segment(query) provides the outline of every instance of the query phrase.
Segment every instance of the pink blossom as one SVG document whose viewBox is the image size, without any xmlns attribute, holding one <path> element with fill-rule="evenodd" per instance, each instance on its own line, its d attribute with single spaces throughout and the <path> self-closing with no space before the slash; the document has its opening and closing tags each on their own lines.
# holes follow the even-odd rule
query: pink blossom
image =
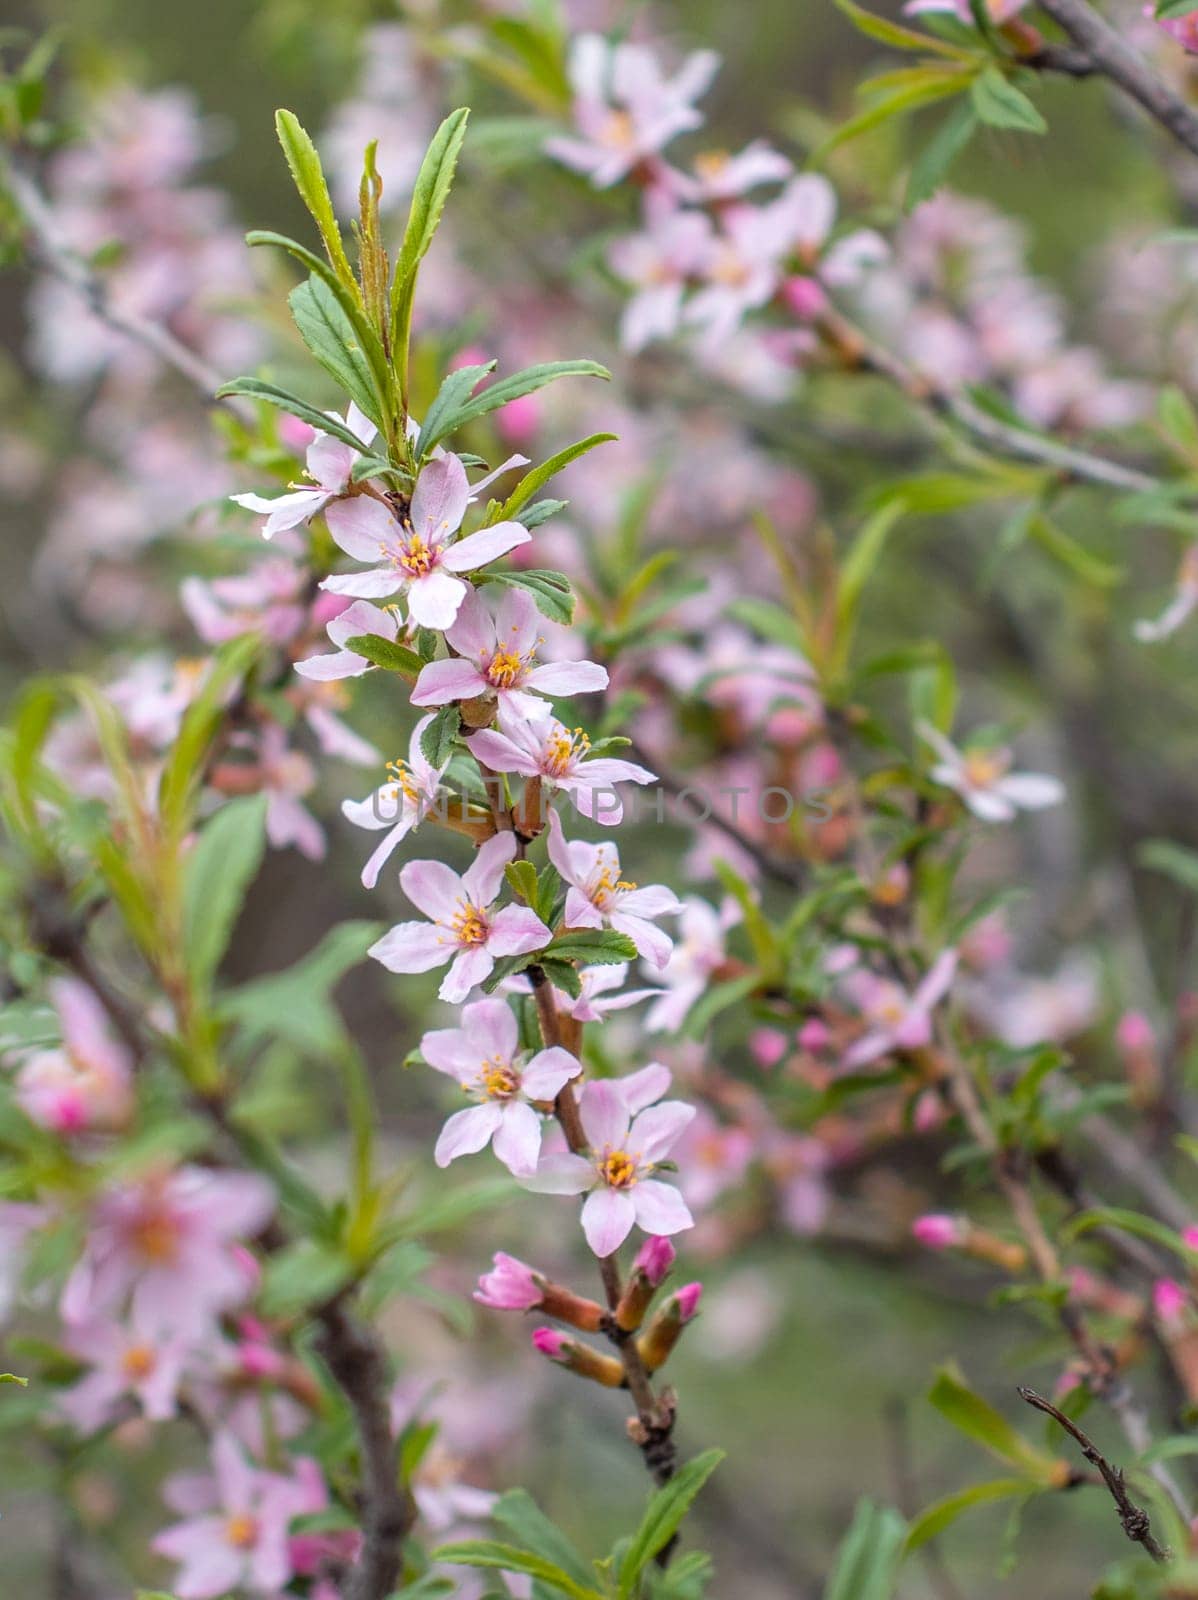
<svg viewBox="0 0 1198 1600">
<path fill-rule="evenodd" d="M 679 1140 L 694 1114 L 694 1108 L 676 1100 L 652 1106 L 632 1119 L 616 1082 L 602 1080 L 586 1084 L 579 1098 L 579 1110 L 590 1153 L 589 1157 L 568 1153 L 543 1156 L 536 1175 L 525 1184 L 540 1193 L 589 1194 L 582 1211 L 582 1225 L 588 1244 L 597 1256 L 606 1257 L 617 1251 L 635 1224 L 654 1235 L 672 1235 L 694 1225 L 689 1210 L 677 1190 L 652 1176 Z"/>
<path fill-rule="evenodd" d="M 712 252 L 712 227 L 709 218 L 698 212 L 670 210 L 650 216 L 646 231 L 618 239 L 609 247 L 607 261 L 619 279 L 636 290 L 623 311 L 620 327 L 621 345 L 634 354 L 653 341 L 671 337 L 679 329 L 687 283 L 698 275 Z"/>
<path fill-rule="evenodd" d="M 309 611 L 304 595 L 308 576 L 301 566 L 284 555 L 256 563 L 248 573 L 205 580 L 194 576 L 186 578 L 180 587 L 180 599 L 194 628 L 205 643 L 216 645 L 254 630 L 274 644 L 285 645 L 306 627 Z"/>
<path fill-rule="evenodd" d="M 498 729 L 484 729 L 466 741 L 473 755 L 492 771 L 541 778 L 551 786 L 570 794 L 582 815 L 605 825 L 617 825 L 623 818 L 623 807 L 614 787 L 620 783 L 650 784 L 656 775 L 636 763 L 620 759 L 590 756 L 590 740 L 580 727 L 570 730 L 539 703 L 531 714 L 519 715 L 504 707 L 498 712 Z M 603 803 L 596 804 L 597 792 Z"/>
<path fill-rule="evenodd" d="M 365 600 L 357 600 L 343 609 L 327 623 L 326 631 L 331 642 L 337 647 L 335 651 L 309 657 L 296 663 L 295 669 L 302 677 L 319 682 L 333 681 L 360 676 L 373 669 L 370 661 L 349 648 L 349 639 L 373 635 L 388 642 L 396 642 L 400 631 L 399 619 L 393 608 L 380 608 Z"/>
<path fill-rule="evenodd" d="M 573 1348 L 574 1341 L 558 1330 L 547 1327 L 539 1327 L 532 1333 L 532 1342 L 534 1349 L 553 1360 L 559 1361 L 566 1357 Z"/>
<path fill-rule="evenodd" d="M 763 1068 L 770 1069 L 777 1066 L 787 1055 L 787 1038 L 783 1032 L 774 1028 L 761 1027 L 753 1030 L 749 1037 L 748 1046 L 754 1061 Z"/>
<path fill-rule="evenodd" d="M 388 770 L 394 775 L 369 797 L 361 801 L 346 800 L 342 804 L 342 814 L 356 826 L 372 830 L 389 829 L 364 866 L 360 880 L 368 889 L 375 886 L 382 868 L 400 843 L 436 806 L 442 776 L 450 759 L 434 767 L 423 753 L 420 740 L 433 718 L 431 713 L 418 721 L 412 732 L 407 759 L 388 763 Z"/>
<path fill-rule="evenodd" d="M 916 1218 L 912 1225 L 912 1236 L 926 1248 L 937 1252 L 960 1246 L 963 1241 L 963 1231 L 959 1220 L 951 1215 L 929 1213 Z"/>
<path fill-rule="evenodd" d="M 865 271 L 886 259 L 889 249 L 882 237 L 873 230 L 857 230 L 829 243 L 838 208 L 836 194 L 830 182 L 820 174 L 805 173 L 794 180 L 774 204 L 781 227 L 788 230 L 792 248 L 804 269 L 817 272 L 821 281 L 833 288 L 849 288 L 857 284 Z"/>
<path fill-rule="evenodd" d="M 1198 1252 L 1198 1226 L 1191 1225 L 1182 1230 L 1181 1237 L 1184 1245 L 1192 1251 Z"/>
<path fill-rule="evenodd" d="M 212 1441 L 211 1476 L 180 1475 L 168 1481 L 164 1498 L 185 1517 L 152 1540 L 155 1551 L 180 1565 L 171 1586 L 178 1600 L 213 1600 L 237 1588 L 255 1594 L 274 1596 L 294 1575 L 288 1541 L 289 1525 L 294 1518 L 324 1509 L 328 1499 L 318 1467 L 312 1461 L 297 1461 L 293 1478 L 252 1467 L 231 1435 L 222 1432 Z"/>
<path fill-rule="evenodd" d="M 703 1288 L 702 1282 L 693 1282 L 678 1288 L 662 1308 L 667 1315 L 675 1314 L 682 1325 L 688 1324 L 697 1314 Z"/>
<path fill-rule="evenodd" d="M 1118 1022 L 1115 1033 L 1117 1045 L 1121 1051 L 1131 1054 L 1139 1054 L 1155 1049 L 1155 1035 L 1151 1022 L 1142 1012 L 1131 1011 L 1124 1014 Z"/>
<path fill-rule="evenodd" d="M 856 1068 L 870 1063 L 891 1052 L 918 1049 L 929 1043 L 932 1036 L 932 1011 L 947 992 L 955 975 L 958 957 L 955 950 L 947 950 L 938 957 L 916 989 L 910 994 L 897 982 L 862 971 L 850 975 L 846 987 L 869 1025 L 865 1034 L 846 1050 L 843 1058 L 846 1068 Z"/>
<path fill-rule="evenodd" d="M 662 175 L 662 183 L 689 203 L 716 204 L 739 198 L 760 185 L 783 181 L 792 175 L 793 167 L 790 160 L 761 139 L 756 139 L 735 155 L 722 150 L 703 151 L 693 159 L 690 173 L 685 174 L 669 169 Z"/>
<path fill-rule="evenodd" d="M 512 521 L 499 523 L 454 541 L 472 497 L 464 466 L 458 457 L 448 453 L 430 460 L 419 475 L 407 515 L 399 521 L 388 504 L 372 496 L 358 495 L 331 506 L 326 520 L 339 547 L 359 562 L 378 563 L 365 572 L 327 578 L 321 586 L 332 593 L 374 599 L 404 591 L 411 621 L 421 626 L 442 630 L 451 626 L 470 587 L 459 575 L 486 566 L 532 537 L 522 524 Z"/>
<path fill-rule="evenodd" d="M 252 1285 L 234 1253 L 234 1242 L 256 1234 L 271 1217 L 275 1201 L 270 1185 L 258 1177 L 187 1166 L 109 1187 L 98 1199 L 81 1259 L 66 1282 L 59 1307 L 64 1321 L 75 1326 L 120 1309 L 128 1297 L 134 1325 L 148 1333 L 206 1333 L 217 1316 L 244 1300 Z"/>
<path fill-rule="evenodd" d="M 16 1075 L 15 1098 L 32 1120 L 62 1135 L 101 1129 L 118 1129 L 127 1122 L 133 1110 L 132 1063 L 128 1049 L 112 1036 L 106 1013 L 90 988 L 76 978 L 61 978 L 50 986 L 50 997 L 57 1011 L 63 1044 L 57 1049 L 39 1051 L 25 1059 Z"/>
<path fill-rule="evenodd" d="M 1198 8 L 1186 13 L 1169 17 L 1157 18 L 1155 5 L 1149 4 L 1144 7 L 1143 15 L 1156 21 L 1163 31 L 1168 34 L 1190 54 L 1198 54 Z"/>
<path fill-rule="evenodd" d="M 504 831 L 482 844 L 468 872 L 460 876 L 443 863 L 431 860 L 408 862 L 400 872 L 401 885 L 411 901 L 431 920 L 397 924 L 370 948 L 369 954 L 396 973 L 422 973 L 451 962 L 450 970 L 440 986 L 440 998 L 457 1004 L 491 973 L 496 957 L 529 953 L 548 945 L 553 934 L 529 908 L 512 904 L 495 912 L 490 909 L 504 881 L 504 868 L 517 852 L 513 833 Z"/>
<path fill-rule="evenodd" d="M 682 902 L 679 926 L 680 938 L 660 975 L 666 991 L 654 1003 L 646 1016 L 646 1026 L 650 1032 L 674 1032 L 680 1027 L 690 1009 L 710 985 L 713 973 L 726 962 L 725 936 L 727 929 L 740 919 L 739 907 L 729 900 L 719 912 L 708 903 L 690 896 Z"/>
<path fill-rule="evenodd" d="M 267 796 L 266 832 L 269 843 L 278 850 L 292 845 L 309 860 L 321 860 L 325 854 L 326 842 L 323 827 L 301 802 L 316 784 L 316 771 L 307 754 L 290 747 L 288 732 L 281 724 L 271 722 L 261 730 L 259 748 L 259 764 L 262 790 Z"/>
<path fill-rule="evenodd" d="M 1009 773 L 1011 756 L 1005 749 L 977 748 L 962 752 L 931 724 L 921 721 L 916 729 L 941 759 L 929 772 L 934 781 L 954 790 L 974 814 L 985 821 L 1002 822 L 1013 820 L 1018 810 L 1037 810 L 1060 803 L 1065 797 L 1064 787 L 1056 778 L 1035 774 Z"/>
<path fill-rule="evenodd" d="M 623 991 L 622 987 L 629 969 L 625 962 L 579 969 L 580 994 L 574 997 L 554 988 L 553 993 L 557 1011 L 582 1023 L 601 1023 L 610 1011 L 625 1009 L 661 993 L 661 989 L 647 988 Z M 524 976 L 518 974 L 505 982 L 503 987 L 513 992 L 531 993 L 531 986 Z"/>
<path fill-rule="evenodd" d="M 692 52 L 674 78 L 665 77 L 650 51 L 632 43 L 611 44 L 598 34 L 582 34 L 572 44 L 568 71 L 574 92 L 573 116 L 580 137 L 555 137 L 546 142 L 546 150 L 564 164 L 589 176 L 595 188 L 610 187 L 648 158 L 653 157 L 678 134 L 701 126 L 702 116 L 692 103 L 706 91 L 718 67 L 718 57 L 709 51 Z"/>
<path fill-rule="evenodd" d="M 461 1155 L 475 1153 L 492 1141 L 496 1156 L 518 1177 L 535 1173 L 541 1146 L 541 1119 L 534 1105 L 553 1102 L 567 1082 L 582 1072 L 581 1064 L 561 1047 L 549 1047 L 521 1061 L 517 1020 L 505 1000 L 483 999 L 463 1008 L 460 1028 L 430 1031 L 421 1039 L 421 1052 L 430 1066 L 453 1077 L 466 1092 L 481 1103 L 453 1114 L 445 1125 L 434 1149 L 435 1162 L 442 1168 Z"/>
<path fill-rule="evenodd" d="M 946 13 L 952 15 L 967 26 L 975 26 L 969 0 L 905 0 L 902 10 L 909 15 L 924 13 Z M 1000 25 L 1014 17 L 1028 4 L 1030 0 L 986 0 L 987 9 L 992 21 Z"/>
<path fill-rule="evenodd" d="M 494 1254 L 492 1270 L 481 1277 L 472 1298 L 491 1309 L 506 1310 L 530 1310 L 540 1305 L 543 1297 L 541 1285 L 535 1270 L 519 1260 L 503 1252 Z"/>
<path fill-rule="evenodd" d="M 618 852 L 613 844 L 567 840 L 556 812 L 550 814 L 548 831 L 548 857 L 568 887 L 563 916 L 563 927 L 594 929 L 608 927 L 630 939 L 641 956 L 659 971 L 666 967 L 673 949 L 673 941 L 655 925 L 654 918 L 679 912 L 683 907 L 671 890 L 659 884 L 640 888 L 622 877 Z"/>
<path fill-rule="evenodd" d="M 679 1185 L 690 1207 L 697 1212 L 705 1211 L 722 1193 L 742 1183 L 754 1155 L 754 1139 L 746 1129 L 720 1123 L 705 1106 L 699 1106 L 678 1147 L 677 1157 L 680 1169 Z"/>
<path fill-rule="evenodd" d="M 189 1338 L 179 1334 L 141 1333 L 135 1325 L 128 1326 L 115 1322 L 94 1322 L 69 1330 L 67 1344 L 71 1352 L 86 1360 L 91 1370 L 77 1383 L 60 1394 L 56 1403 L 60 1412 L 81 1433 L 94 1434 L 113 1418 L 123 1397 L 132 1396 L 150 1421 L 165 1421 L 177 1414 L 177 1395 L 192 1344 Z"/>
<path fill-rule="evenodd" d="M 350 485 L 352 469 L 361 454 L 340 439 L 319 431 L 307 449 L 306 460 L 307 474 L 316 487 L 297 489 L 271 499 L 251 493 L 236 494 L 230 497 L 236 504 L 267 517 L 262 531 L 265 538 L 270 539 L 276 533 L 296 527 L 321 511 L 336 497 L 345 493 Z M 370 445 L 378 430 L 351 401 L 345 419 L 345 428 L 366 447 Z"/>
<path fill-rule="evenodd" d="M 468 593 L 445 637 L 457 655 L 429 663 L 420 674 L 410 699 L 417 706 L 437 706 L 490 694 L 494 695 L 500 708 L 515 717 L 535 715 L 540 703 L 534 695 L 569 695 L 595 692 L 608 686 L 607 670 L 590 661 L 567 661 L 537 665 L 537 648 L 543 643 L 536 604 L 526 589 L 507 587 L 495 615 L 475 591 Z"/>
</svg>

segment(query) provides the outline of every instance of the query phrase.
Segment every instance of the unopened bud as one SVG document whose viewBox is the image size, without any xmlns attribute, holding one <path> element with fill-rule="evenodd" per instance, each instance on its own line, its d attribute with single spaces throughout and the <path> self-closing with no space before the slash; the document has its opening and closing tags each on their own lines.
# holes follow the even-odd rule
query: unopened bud
<svg viewBox="0 0 1198 1600">
<path fill-rule="evenodd" d="M 632 1332 L 640 1327 L 653 1296 L 671 1270 L 677 1254 L 667 1237 L 651 1236 L 643 1244 L 636 1258 L 627 1285 L 614 1313 L 617 1326 L 625 1332 Z"/>
<path fill-rule="evenodd" d="M 538 1328 L 533 1332 L 533 1347 L 554 1362 L 577 1374 L 607 1387 L 618 1388 L 623 1384 L 625 1376 L 623 1366 L 615 1358 L 600 1354 L 587 1345 L 576 1341 L 557 1330 L 548 1328 Z"/>
<path fill-rule="evenodd" d="M 1152 1296 L 1155 1316 L 1165 1330 L 1172 1332 L 1180 1329 L 1187 1319 L 1189 1299 L 1186 1289 L 1176 1281 L 1168 1278 L 1157 1280 L 1153 1287 Z"/>
<path fill-rule="evenodd" d="M 480 1278 L 472 1298 L 492 1309 L 525 1311 L 535 1309 L 584 1331 L 597 1332 L 602 1322 L 602 1309 L 596 1302 L 576 1295 L 571 1291 L 545 1278 L 525 1263 L 501 1251 L 494 1255 L 492 1270 Z"/>
<path fill-rule="evenodd" d="M 682 1287 L 667 1299 L 637 1343 L 638 1353 L 647 1372 L 654 1373 L 665 1363 L 677 1342 L 683 1328 L 696 1316 L 703 1286 L 696 1282 Z"/>
<path fill-rule="evenodd" d="M 962 1247 L 965 1241 L 966 1228 L 958 1218 L 945 1214 L 926 1214 L 917 1218 L 912 1225 L 912 1236 L 925 1248 L 938 1251 Z"/>
<path fill-rule="evenodd" d="M 1013 1274 L 1021 1272 L 1026 1265 L 1026 1251 L 1022 1245 L 1006 1240 L 987 1230 L 976 1227 L 965 1218 L 942 1214 L 927 1214 L 916 1219 L 912 1227 L 913 1236 L 926 1248 L 937 1250 L 955 1249 Z"/>
<path fill-rule="evenodd" d="M 1132 1011 L 1125 1014 L 1117 1025 L 1115 1038 L 1134 1103 L 1140 1106 L 1151 1105 L 1159 1098 L 1161 1087 L 1160 1063 L 1154 1031 L 1148 1019 L 1141 1013 Z"/>
</svg>

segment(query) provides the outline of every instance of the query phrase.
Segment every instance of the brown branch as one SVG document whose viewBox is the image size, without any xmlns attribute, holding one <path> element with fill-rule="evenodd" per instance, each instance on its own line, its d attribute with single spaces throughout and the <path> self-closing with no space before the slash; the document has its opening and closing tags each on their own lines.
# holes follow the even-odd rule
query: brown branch
<svg viewBox="0 0 1198 1600">
<path fill-rule="evenodd" d="M 1198 155 L 1198 115 L 1152 69 L 1118 32 L 1084 0 L 1038 0 L 1042 10 L 1052 17 L 1092 65 L 1094 73 L 1103 75 L 1135 101 L 1178 142 L 1193 154 Z"/>
<path fill-rule="evenodd" d="M 250 414 L 228 399 L 217 400 L 215 393 L 225 378 L 161 324 L 114 305 L 104 279 L 61 237 L 51 208 L 33 180 L 7 161 L 0 170 L 0 177 L 12 197 L 29 234 L 35 256 L 47 271 L 74 290 L 102 323 L 114 331 L 145 348 L 195 388 L 207 404 L 224 408 L 240 416 Z"/>
<path fill-rule="evenodd" d="M 1053 1418 L 1078 1444 L 1085 1459 L 1097 1468 L 1117 1507 L 1124 1532 L 1130 1541 L 1140 1544 L 1155 1562 L 1162 1565 L 1169 1560 L 1169 1551 L 1159 1543 L 1152 1533 L 1148 1512 L 1133 1502 L 1127 1492 L 1123 1471 L 1114 1465 L 1101 1453 L 1082 1429 L 1054 1405 L 1030 1388 L 1020 1385 L 1017 1390 L 1024 1401 Z"/>
</svg>

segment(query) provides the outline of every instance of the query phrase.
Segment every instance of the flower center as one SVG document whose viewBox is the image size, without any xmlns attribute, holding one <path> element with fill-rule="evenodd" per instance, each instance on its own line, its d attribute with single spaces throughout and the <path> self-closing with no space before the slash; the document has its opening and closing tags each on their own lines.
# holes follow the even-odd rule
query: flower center
<svg viewBox="0 0 1198 1600">
<path fill-rule="evenodd" d="M 451 929 L 458 943 L 464 945 L 477 945 L 485 942 L 488 932 L 488 926 L 484 913 L 470 901 L 462 900 L 450 924 Z"/>
<path fill-rule="evenodd" d="M 989 750 L 976 750 L 966 754 L 963 764 L 965 777 L 971 786 L 984 789 L 990 787 L 1003 776 L 1007 764 L 1001 753 Z"/>
<path fill-rule="evenodd" d="M 177 1258 L 179 1243 L 179 1232 L 176 1224 L 169 1214 L 163 1211 L 148 1212 L 138 1220 L 133 1229 L 133 1240 L 138 1251 L 146 1260 L 154 1263 L 165 1264 L 173 1262 Z"/>
<path fill-rule="evenodd" d="M 634 890 L 636 886 L 635 882 L 619 878 L 619 862 L 614 857 L 604 861 L 591 881 L 589 897 L 596 908 L 601 911 L 608 909 L 612 902 L 622 893 Z"/>
<path fill-rule="evenodd" d="M 629 149 L 635 142 L 635 123 L 630 113 L 625 110 L 613 110 L 606 119 L 599 136 L 599 142 L 615 149 Z"/>
<path fill-rule="evenodd" d="M 253 1546 L 257 1539 L 258 1529 L 257 1519 L 247 1513 L 237 1513 L 230 1516 L 225 1523 L 224 1533 L 227 1543 L 237 1549 L 245 1550 Z"/>
<path fill-rule="evenodd" d="M 511 688 L 523 678 L 535 657 L 533 652 L 523 655 L 514 651 L 499 648 L 493 654 L 487 667 L 487 677 L 492 686 L 503 689 Z"/>
<path fill-rule="evenodd" d="M 157 1364 L 156 1353 L 149 1345 L 131 1345 L 124 1353 L 121 1362 L 121 1370 L 126 1377 L 134 1381 L 146 1379 L 153 1373 Z"/>
<path fill-rule="evenodd" d="M 732 288 L 743 287 L 750 277 L 749 267 L 739 254 L 730 246 L 725 245 L 721 249 L 711 273 L 712 279 L 719 284 Z"/>
<path fill-rule="evenodd" d="M 614 1189 L 626 1189 L 632 1187 L 638 1180 L 637 1162 L 626 1151 L 608 1151 L 601 1164 L 600 1172 L 606 1184 Z"/>
<path fill-rule="evenodd" d="M 509 1099 L 515 1096 L 519 1088 L 519 1076 L 510 1063 L 500 1058 L 493 1058 L 483 1062 L 480 1075 L 482 1086 L 487 1097 L 491 1099 Z"/>
<path fill-rule="evenodd" d="M 397 787 L 391 794 L 391 799 L 398 799 L 401 793 L 410 801 L 414 803 L 419 799 L 416 782 L 408 765 L 404 760 L 398 758 L 386 764 L 386 770 L 396 781 Z"/>
<path fill-rule="evenodd" d="M 584 758 L 590 747 L 590 739 L 581 728 L 575 728 L 572 732 L 560 724 L 556 724 L 545 745 L 544 765 L 547 777 L 559 777 L 567 775 L 575 763 Z"/>
<path fill-rule="evenodd" d="M 421 536 L 413 532 L 395 558 L 401 569 L 412 578 L 426 576 L 436 564 L 438 552 L 436 546 L 427 544 Z"/>
</svg>

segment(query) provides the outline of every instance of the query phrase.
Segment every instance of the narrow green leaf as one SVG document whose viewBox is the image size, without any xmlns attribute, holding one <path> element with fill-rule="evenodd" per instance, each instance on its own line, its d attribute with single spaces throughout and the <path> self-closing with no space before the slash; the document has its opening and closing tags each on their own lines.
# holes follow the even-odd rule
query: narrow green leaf
<svg viewBox="0 0 1198 1600">
<path fill-rule="evenodd" d="M 882 507 L 865 522 L 854 539 L 841 565 L 836 599 L 838 631 L 851 632 L 863 592 L 880 558 L 888 536 L 907 510 L 907 503 L 899 498 Z"/>
<path fill-rule="evenodd" d="M 193 807 L 201 787 L 206 755 L 220 725 L 227 690 L 248 672 L 262 649 L 262 639 L 257 634 L 246 634 L 232 640 L 218 649 L 202 687 L 184 714 L 178 734 L 165 762 L 158 786 L 159 813 L 169 837 L 180 841 L 191 826 Z"/>
<path fill-rule="evenodd" d="M 531 470 L 520 479 L 494 518 L 495 522 L 511 520 L 526 502 L 568 464 L 603 443 L 617 441 L 617 435 L 609 433 L 596 433 L 567 447 Z"/>
<path fill-rule="evenodd" d="M 945 1497 L 923 1511 L 913 1522 L 907 1535 L 906 1548 L 911 1552 L 936 1537 L 954 1522 L 960 1515 L 974 1506 L 1009 1497 L 1027 1497 L 1031 1490 L 1026 1478 L 992 1480 L 974 1485 Z"/>
<path fill-rule="evenodd" d="M 575 1600 L 602 1600 L 600 1593 L 591 1586 L 577 1581 L 558 1565 L 534 1553 L 515 1546 L 487 1540 L 470 1540 L 442 1546 L 432 1552 L 432 1559 L 449 1564 L 513 1572 L 524 1574 Z"/>
<path fill-rule="evenodd" d="M 461 722 L 461 713 L 457 704 L 449 704 L 437 712 L 421 737 L 421 749 L 426 759 L 435 767 L 443 766 L 450 759 Z"/>
<path fill-rule="evenodd" d="M 314 405 L 271 383 L 251 377 L 239 377 L 222 386 L 216 392 L 216 398 L 235 395 L 241 395 L 256 399 L 282 410 L 340 440 L 359 452 L 364 452 L 367 447 L 340 421 Z"/>
<path fill-rule="evenodd" d="M 837 7 L 862 34 L 904 51 L 927 51 L 934 54 L 961 60 L 969 60 L 970 52 L 927 34 L 902 26 L 865 9 L 850 0 L 833 0 Z"/>
<path fill-rule="evenodd" d="M 1140 864 L 1146 868 L 1160 873 L 1191 893 L 1198 893 L 1198 852 L 1168 840 L 1149 840 L 1140 845 L 1136 853 Z"/>
<path fill-rule="evenodd" d="M 378 338 L 362 322 L 353 320 L 326 281 L 314 275 L 290 293 L 288 301 L 296 326 L 305 344 L 313 356 L 377 426 L 385 431 L 386 393 L 385 360 Z"/>
<path fill-rule="evenodd" d="M 910 210 L 933 195 L 944 181 L 955 161 L 971 140 L 978 127 L 978 119 L 971 102 L 962 100 L 945 118 L 937 131 L 927 143 L 911 166 L 904 195 L 904 208 Z"/>
<path fill-rule="evenodd" d="M 551 620 L 567 625 L 574 619 L 575 599 L 566 575 L 550 569 L 526 569 L 524 570 L 500 571 L 488 570 L 482 574 L 483 582 L 524 588 L 531 593 L 539 610 Z"/>
<path fill-rule="evenodd" d="M 480 392 L 464 399 L 451 410 L 447 408 L 438 417 L 436 427 L 431 427 L 427 417 L 421 432 L 419 448 L 423 456 L 444 439 L 473 421 L 560 378 L 575 376 L 592 376 L 607 380 L 611 377 L 609 370 L 591 360 L 570 360 L 539 364 L 496 381 Z M 447 384 L 459 375 L 451 374 Z"/>
<path fill-rule="evenodd" d="M 1028 1441 L 984 1399 L 970 1388 L 959 1370 L 953 1364 L 940 1369 L 929 1393 L 929 1401 L 959 1430 L 1024 1474 L 1029 1481 L 1044 1487 L 1058 1487 L 1059 1465 L 1056 1459 Z"/>
<path fill-rule="evenodd" d="M 584 1588 L 590 1583 L 591 1575 L 587 1563 L 563 1532 L 542 1512 L 530 1495 L 522 1489 L 514 1489 L 502 1495 L 492 1508 L 491 1519 L 510 1532 L 524 1548 L 552 1563 Z"/>
<path fill-rule="evenodd" d="M 970 87 L 971 102 L 979 120 L 990 126 L 1039 134 L 1047 133 L 1048 124 L 1030 99 L 1010 82 L 997 67 L 987 66 L 973 81 Z"/>
<path fill-rule="evenodd" d="M 835 1567 L 825 1587 L 823 1600 L 892 1600 L 902 1558 L 906 1528 L 902 1517 L 893 1509 L 876 1507 L 872 1502 L 863 1499 L 858 1505 L 852 1522 L 839 1550 Z"/>
<path fill-rule="evenodd" d="M 1061 1241 L 1066 1243 L 1098 1227 L 1117 1229 L 1149 1240 L 1175 1254 L 1192 1267 L 1198 1264 L 1198 1252 L 1185 1245 L 1177 1232 L 1165 1224 L 1138 1212 L 1112 1207 L 1092 1207 L 1070 1218 L 1061 1231 Z"/>
<path fill-rule="evenodd" d="M 1124 569 L 1096 555 L 1067 533 L 1040 510 L 1036 509 L 1029 514 L 1026 525 L 1027 535 L 1047 554 L 1085 582 L 1099 588 L 1109 588 L 1119 585 L 1125 577 Z"/>
<path fill-rule="evenodd" d="M 811 158 L 812 165 L 819 163 L 836 148 L 896 117 L 906 115 L 934 102 L 964 92 L 970 81 L 966 74 L 954 69 L 945 69 L 919 83 L 911 83 L 883 96 L 843 124 L 821 145 Z M 868 83 L 862 86 L 862 93 L 868 90 Z"/>
<path fill-rule="evenodd" d="M 644 1568 L 673 1538 L 702 1487 L 724 1458 L 725 1452 L 719 1449 L 711 1449 L 687 1462 L 651 1499 L 641 1523 L 632 1538 L 621 1562 L 618 1594 L 620 1600 L 631 1600 L 637 1592 L 638 1579 Z"/>
<path fill-rule="evenodd" d="M 406 369 L 412 310 L 418 267 L 433 240 L 452 185 L 469 115 L 468 108 L 458 108 L 443 121 L 433 136 L 416 179 L 407 223 L 395 269 L 391 295 L 392 348 L 401 371 L 401 382 L 406 389 Z"/>
<path fill-rule="evenodd" d="M 207 988 L 215 975 L 230 939 L 247 892 L 260 866 L 265 847 L 266 795 L 255 795 L 229 801 L 206 823 L 187 858 L 184 882 L 184 935 L 188 963 L 196 984 Z"/>
<path fill-rule="evenodd" d="M 314 219 L 334 270 L 341 281 L 352 288 L 355 283 L 354 276 L 347 256 L 318 153 L 312 140 L 292 112 L 281 108 L 276 113 L 276 131 L 298 192 Z"/>
</svg>

